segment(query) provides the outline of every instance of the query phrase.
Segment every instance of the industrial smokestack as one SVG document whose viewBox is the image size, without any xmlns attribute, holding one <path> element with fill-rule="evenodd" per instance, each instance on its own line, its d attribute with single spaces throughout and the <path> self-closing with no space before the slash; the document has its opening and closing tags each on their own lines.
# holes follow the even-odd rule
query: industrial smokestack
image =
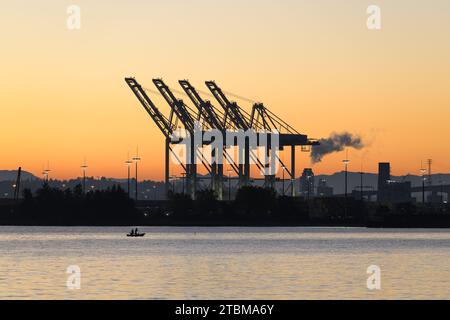
<svg viewBox="0 0 450 320">
<path fill-rule="evenodd" d="M 359 135 L 354 135 L 348 132 L 341 133 L 332 133 L 329 138 L 319 140 L 320 144 L 312 147 L 311 158 L 312 163 L 317 163 L 321 161 L 324 156 L 331 153 L 336 152 L 342 151 L 346 147 L 357 149 L 361 149 L 365 146 L 362 139 Z"/>
</svg>

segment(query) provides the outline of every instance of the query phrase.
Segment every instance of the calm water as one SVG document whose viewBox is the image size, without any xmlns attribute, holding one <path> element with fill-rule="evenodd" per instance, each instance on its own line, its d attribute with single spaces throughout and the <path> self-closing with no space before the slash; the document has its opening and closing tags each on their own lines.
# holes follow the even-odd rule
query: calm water
<svg viewBox="0 0 450 320">
<path fill-rule="evenodd" d="M 450 230 L 372 230 L 353 228 L 141 228 L 147 235 L 143 238 L 126 238 L 128 228 L 0 227 L 0 298 L 7 299 L 76 299 L 241 299 L 372 299 L 439 298 L 450 299 Z M 371 291 L 366 288 L 367 267 L 374 264 L 381 267 L 381 291 Z M 81 269 L 81 290 L 69 290 L 66 286 L 68 265 L 78 265 Z"/>
</svg>

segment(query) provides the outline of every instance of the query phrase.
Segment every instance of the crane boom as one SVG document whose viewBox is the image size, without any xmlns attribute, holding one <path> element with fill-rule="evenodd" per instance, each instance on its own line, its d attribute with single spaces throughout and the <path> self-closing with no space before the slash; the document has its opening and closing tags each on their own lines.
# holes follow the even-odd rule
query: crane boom
<svg viewBox="0 0 450 320">
<path fill-rule="evenodd" d="M 253 105 L 250 121 L 251 127 L 261 127 L 265 130 L 271 131 L 276 130 L 281 133 L 294 134 L 299 135 L 301 134 L 286 122 L 272 112 L 266 107 L 261 103 L 257 103 Z"/>
<path fill-rule="evenodd" d="M 128 85 L 142 105 L 147 112 L 151 117 L 157 126 L 162 132 L 166 138 L 170 138 L 173 133 L 174 127 L 171 121 L 168 120 L 159 110 L 148 96 L 145 91 L 139 83 L 133 78 L 129 77 L 124 79 Z"/>
<path fill-rule="evenodd" d="M 223 131 L 224 129 L 219 116 L 214 108 L 209 101 L 204 101 L 194 87 L 190 83 L 188 80 L 180 80 L 179 83 L 185 92 L 199 111 L 199 114 L 203 119 L 211 128 L 216 129 Z"/>
<path fill-rule="evenodd" d="M 194 136 L 196 118 L 193 114 L 193 110 L 188 107 L 182 100 L 178 100 L 168 86 L 164 82 L 162 79 L 153 79 L 152 81 L 171 108 L 178 118 L 183 124 L 186 130 L 190 133 L 192 137 Z M 194 145 L 194 139 L 191 139 L 191 144 L 190 167 L 189 165 L 191 172 L 188 174 L 194 176 L 196 175 L 196 167 L 195 158 L 199 157 L 203 165 L 204 165 L 208 172 L 211 172 L 211 164 L 209 164 L 207 160 L 202 153 L 196 153 Z M 192 188 L 195 190 L 195 187 Z"/>
<path fill-rule="evenodd" d="M 220 117 L 218 113 L 209 101 L 204 101 L 197 91 L 190 83 L 188 80 L 180 80 L 179 82 L 181 86 L 186 93 L 202 115 L 205 120 L 209 124 L 211 128 L 217 129 L 225 133 L 226 130 L 221 121 Z M 223 149 L 223 153 L 225 158 L 229 163 L 233 170 L 237 173 L 240 172 L 237 165 L 232 158 L 228 153 L 226 149 Z"/>
<path fill-rule="evenodd" d="M 234 102 L 230 102 L 219 86 L 213 81 L 206 81 L 205 83 L 208 88 L 214 96 L 224 110 L 225 114 L 223 124 L 223 126 L 228 128 L 230 125 L 230 121 L 234 125 L 236 129 L 249 130 L 249 122 L 247 118 L 243 114 L 239 106 Z"/>
<path fill-rule="evenodd" d="M 193 134 L 195 127 L 195 117 L 190 112 L 187 106 L 182 101 L 177 99 L 169 88 L 162 79 L 153 79 L 154 84 L 179 119 L 183 124 L 186 130 L 192 134 Z"/>
</svg>

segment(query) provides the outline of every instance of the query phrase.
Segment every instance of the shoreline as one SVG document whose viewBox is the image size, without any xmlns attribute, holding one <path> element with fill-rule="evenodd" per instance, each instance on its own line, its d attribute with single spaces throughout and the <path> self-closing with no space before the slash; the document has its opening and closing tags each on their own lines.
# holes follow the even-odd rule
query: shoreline
<svg viewBox="0 0 450 320">
<path fill-rule="evenodd" d="M 14 223 L 10 224 L 0 224 L 0 227 L 64 227 L 68 228 L 87 227 L 122 227 L 126 228 L 135 227 L 178 227 L 223 228 L 229 227 L 244 228 L 353 228 L 376 229 L 450 229 L 450 225 L 388 225 L 384 224 L 370 225 L 340 224 L 285 224 L 277 223 L 267 224 L 259 223 L 247 224 L 215 223 L 217 224 L 209 223 L 197 224 L 189 223 L 180 223 L 140 224 L 123 223 L 113 224 L 51 224 Z"/>
</svg>

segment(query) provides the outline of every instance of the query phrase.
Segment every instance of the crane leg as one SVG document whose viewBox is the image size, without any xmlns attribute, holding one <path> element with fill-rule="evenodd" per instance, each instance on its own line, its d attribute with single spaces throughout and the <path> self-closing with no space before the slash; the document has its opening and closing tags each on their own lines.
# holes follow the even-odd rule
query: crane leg
<svg viewBox="0 0 450 320">
<path fill-rule="evenodd" d="M 191 197 L 194 201 L 196 197 L 197 172 L 196 157 L 196 151 L 195 146 L 194 139 L 191 139 L 191 145 L 190 152 L 186 154 L 190 154 L 191 159 L 190 164 L 190 171 L 189 169 L 190 175 L 189 179 L 190 183 L 190 191 Z"/>
<path fill-rule="evenodd" d="M 166 138 L 165 147 L 165 195 L 167 199 L 169 195 L 169 173 L 170 175 L 169 168 L 169 153 L 170 139 L 168 138 Z"/>
<path fill-rule="evenodd" d="M 292 145 L 291 148 L 291 196 L 294 197 L 296 196 L 295 183 L 295 169 L 296 171 L 295 164 L 296 166 L 295 159 L 295 145 Z"/>
<path fill-rule="evenodd" d="M 246 139 L 245 144 L 245 150 L 244 169 L 244 184 L 247 185 L 249 184 L 250 176 L 250 150 L 249 143 L 248 139 Z"/>
<path fill-rule="evenodd" d="M 272 165 L 272 160 L 271 162 L 272 157 L 271 153 L 271 149 L 267 146 L 265 149 L 266 156 L 265 157 L 265 172 L 265 184 L 264 184 L 266 188 L 274 189 L 275 187 L 275 174 L 273 173 L 274 169 L 271 165 Z"/>
<path fill-rule="evenodd" d="M 221 163 L 217 165 L 217 174 L 216 178 L 217 184 L 217 188 L 216 192 L 217 194 L 218 200 L 223 200 L 223 162 L 219 162 Z"/>
<path fill-rule="evenodd" d="M 213 147 L 211 150 L 211 187 L 214 192 L 217 192 L 217 166 L 216 153 L 216 149 Z"/>
</svg>

